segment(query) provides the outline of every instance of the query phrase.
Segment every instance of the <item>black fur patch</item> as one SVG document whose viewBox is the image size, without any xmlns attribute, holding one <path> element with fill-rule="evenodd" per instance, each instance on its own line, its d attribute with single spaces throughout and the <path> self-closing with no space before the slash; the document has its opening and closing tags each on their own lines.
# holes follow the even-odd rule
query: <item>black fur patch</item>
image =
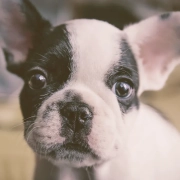
<svg viewBox="0 0 180 180">
<path fill-rule="evenodd" d="M 137 92 L 139 85 L 139 77 L 137 64 L 133 53 L 130 46 L 127 41 L 128 40 L 122 39 L 121 44 L 121 56 L 120 65 L 124 67 L 125 68 L 129 69 L 130 73 L 131 71 L 131 76 L 135 86 L 136 92 Z"/>
<path fill-rule="evenodd" d="M 121 58 L 119 62 L 111 67 L 111 68 L 105 77 L 105 81 L 107 85 L 111 90 L 113 86 L 118 80 L 118 79 L 125 78 L 126 78 L 132 81 L 134 90 L 134 92 L 133 96 L 130 97 L 126 99 L 127 98 L 120 98 L 122 99 L 117 98 L 118 101 L 121 109 L 123 113 L 125 113 L 129 111 L 133 106 L 139 107 L 139 101 L 137 95 L 137 93 L 139 85 L 139 79 L 138 70 L 135 58 L 128 43 L 125 39 L 122 39 L 120 48 L 121 50 Z"/>
<path fill-rule="evenodd" d="M 68 36 L 69 34 L 67 30 L 65 24 L 57 27 L 50 33 L 46 36 L 36 49 L 31 50 L 30 54 L 26 62 L 24 63 L 23 68 L 22 78 L 25 80 L 25 84 L 20 96 L 21 107 L 24 118 L 27 118 L 31 116 L 36 116 L 37 110 L 41 106 L 43 101 L 53 94 L 53 93 L 62 88 L 66 82 L 70 79 L 72 71 L 73 71 L 72 66 L 72 50 Z M 29 77 L 28 72 L 35 68 L 39 68 L 42 69 L 46 72 L 47 76 L 47 86 L 40 90 L 34 90 L 30 89 L 28 85 Z"/>
<path fill-rule="evenodd" d="M 171 14 L 172 13 L 165 13 L 160 15 L 160 19 L 165 20 L 169 18 Z"/>
</svg>

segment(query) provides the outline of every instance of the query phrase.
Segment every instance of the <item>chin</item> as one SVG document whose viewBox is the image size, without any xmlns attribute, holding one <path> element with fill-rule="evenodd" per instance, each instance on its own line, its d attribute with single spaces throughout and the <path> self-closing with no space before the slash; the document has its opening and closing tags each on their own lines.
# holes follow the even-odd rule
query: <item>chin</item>
<svg viewBox="0 0 180 180">
<path fill-rule="evenodd" d="M 82 145 L 72 143 L 68 143 L 64 144 L 57 144 L 50 147 L 44 149 L 42 153 L 42 148 L 38 150 L 36 147 L 36 153 L 52 162 L 55 166 L 66 165 L 72 167 L 78 168 L 83 167 L 88 167 L 96 165 L 100 163 L 101 161 L 100 157 L 96 154 L 93 151 L 90 147 L 86 145 Z"/>
</svg>

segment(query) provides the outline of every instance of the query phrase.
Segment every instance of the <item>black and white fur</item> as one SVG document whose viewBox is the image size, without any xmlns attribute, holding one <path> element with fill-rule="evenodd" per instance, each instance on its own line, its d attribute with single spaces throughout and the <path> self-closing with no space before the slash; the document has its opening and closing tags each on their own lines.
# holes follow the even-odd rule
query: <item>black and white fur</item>
<svg viewBox="0 0 180 180">
<path fill-rule="evenodd" d="M 70 21 L 53 28 L 48 21 L 44 20 L 29 1 L 25 0 L 19 5 L 5 0 L 1 4 L 4 9 L 0 18 L 0 33 L 8 69 L 22 78 L 25 82 L 20 97 L 20 102 L 24 120 L 26 141 L 37 154 L 37 167 L 35 179 L 72 180 L 88 179 L 87 168 L 93 169 L 93 179 L 98 180 L 115 180 L 119 179 L 126 180 L 180 180 L 180 136 L 177 130 L 152 108 L 140 102 L 138 98 L 144 90 L 157 90 L 162 88 L 169 74 L 180 61 L 180 12 L 174 12 L 153 17 L 136 24 L 128 26 L 122 31 L 103 21 L 82 19 Z M 132 90 L 130 96 L 124 98 L 116 96 L 115 84 L 122 79 L 130 82 Z M 36 90 L 31 87 L 31 78 L 39 73 L 45 80 L 45 86 Z M 56 172 L 52 173 L 53 166 L 55 166 Z M 46 159 L 39 159 L 40 155 Z"/>
</svg>

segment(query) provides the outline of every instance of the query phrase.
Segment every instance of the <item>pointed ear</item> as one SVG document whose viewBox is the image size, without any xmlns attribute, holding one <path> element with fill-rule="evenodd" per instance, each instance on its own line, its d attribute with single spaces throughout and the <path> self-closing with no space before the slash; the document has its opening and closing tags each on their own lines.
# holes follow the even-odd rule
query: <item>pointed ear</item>
<svg viewBox="0 0 180 180">
<path fill-rule="evenodd" d="M 34 48 L 34 47 L 37 43 L 41 41 L 41 39 L 46 32 L 50 29 L 50 23 L 42 18 L 38 11 L 35 8 L 28 0 L 23 0 L 18 4 L 14 2 L 11 0 L 1 0 L 0 3 L 0 37 L 1 47 L 3 48 L 8 69 L 14 71 L 15 67 L 18 67 L 22 62 L 26 60 L 29 50 Z"/>
<path fill-rule="evenodd" d="M 127 35 L 129 43 L 130 43 L 136 58 L 138 66 L 139 71 L 140 83 L 139 94 L 146 90 L 158 90 L 162 88 L 166 81 L 169 75 L 172 71 L 176 65 L 180 63 L 180 12 L 170 12 L 172 13 L 167 13 L 144 20 L 139 23 L 126 27 L 124 30 Z"/>
</svg>

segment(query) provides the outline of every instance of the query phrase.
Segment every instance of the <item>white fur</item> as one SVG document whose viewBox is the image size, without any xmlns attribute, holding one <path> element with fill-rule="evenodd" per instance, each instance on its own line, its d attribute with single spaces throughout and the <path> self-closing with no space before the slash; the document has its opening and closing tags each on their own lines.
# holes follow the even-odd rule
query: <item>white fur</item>
<svg viewBox="0 0 180 180">
<path fill-rule="evenodd" d="M 94 86 L 94 81 L 100 80 L 98 81 L 102 82 L 104 80 L 104 76 L 112 65 L 120 60 L 120 45 L 119 43 L 125 35 L 118 29 L 108 23 L 96 20 L 85 20 L 75 20 L 67 22 L 67 29 L 70 33 L 70 41 L 72 45 L 73 51 L 73 61 L 75 61 L 77 70 L 76 74 L 73 79 L 80 81 L 89 85 Z"/>
<path fill-rule="evenodd" d="M 129 135 L 126 140 L 126 145 L 124 146 L 126 153 L 125 159 L 121 154 L 114 159 L 105 165 L 109 167 L 103 170 L 104 167 L 98 167 L 97 173 L 99 178 L 97 180 L 115 180 L 120 178 L 124 180 L 137 180 L 141 179 L 146 180 L 179 180 L 180 178 L 179 169 L 180 171 L 180 139 L 179 132 L 168 122 L 158 114 L 151 108 L 141 103 L 137 119 L 134 119 L 135 121 L 133 128 L 128 132 Z"/>
</svg>

